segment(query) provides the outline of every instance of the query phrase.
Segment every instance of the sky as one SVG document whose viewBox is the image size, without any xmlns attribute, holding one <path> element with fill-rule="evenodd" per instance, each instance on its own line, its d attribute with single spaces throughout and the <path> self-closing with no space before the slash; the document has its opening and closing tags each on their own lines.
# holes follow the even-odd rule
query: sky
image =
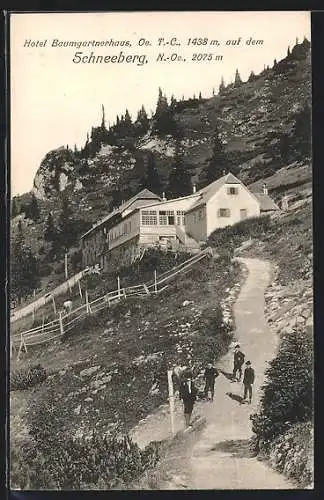
<svg viewBox="0 0 324 500">
<path fill-rule="evenodd" d="M 68 13 L 11 14 L 10 34 L 11 100 L 11 195 L 23 194 L 31 189 L 36 171 L 47 152 L 63 145 L 82 147 L 92 126 L 100 125 L 102 104 L 105 108 L 106 124 L 115 122 L 117 114 L 124 114 L 127 107 L 133 119 L 143 103 L 148 113 L 155 110 L 159 86 L 169 99 L 173 93 L 176 98 L 198 96 L 200 90 L 203 97 L 211 97 L 213 86 L 217 92 L 222 75 L 226 83 L 232 82 L 237 67 L 243 80 L 247 79 L 252 69 L 257 74 L 267 65 L 272 65 L 275 58 L 279 60 L 286 56 L 288 46 L 293 47 L 297 37 L 301 43 L 305 35 L 311 41 L 310 13 L 297 11 L 229 12 L 199 12 Z M 146 55 L 148 62 L 142 65 L 127 63 L 116 63 L 98 64 L 73 62 L 76 52 L 83 52 L 82 56 L 89 56 L 92 51 L 95 56 L 118 56 L 121 51 L 126 55 Z M 111 46 L 93 47 L 57 46 L 57 42 L 110 41 L 130 40 L 131 47 Z M 182 57 L 183 61 L 163 62 L 155 60 L 161 52 L 167 57 L 175 54 Z M 198 61 L 191 61 L 195 54 L 212 54 L 212 60 Z M 188 39 L 208 38 L 208 45 L 188 44 Z M 160 37 L 169 42 L 175 36 L 178 46 L 158 45 Z M 249 39 L 264 40 L 262 44 L 245 44 Z M 209 40 L 218 40 L 219 46 L 209 44 Z M 219 54 L 223 56 L 222 60 L 216 59 Z M 30 46 L 38 41 L 38 46 Z"/>
</svg>

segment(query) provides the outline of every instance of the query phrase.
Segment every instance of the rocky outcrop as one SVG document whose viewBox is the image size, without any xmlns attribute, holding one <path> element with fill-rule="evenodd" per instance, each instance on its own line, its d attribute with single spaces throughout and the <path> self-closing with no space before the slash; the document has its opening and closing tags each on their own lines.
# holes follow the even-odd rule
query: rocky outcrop
<svg viewBox="0 0 324 500">
<path fill-rule="evenodd" d="M 266 318 L 272 329 L 278 334 L 283 334 L 293 330 L 296 326 L 303 327 L 308 327 L 312 328 L 313 324 L 313 296 L 312 281 L 310 275 L 312 269 L 305 269 L 305 279 L 296 280 L 285 285 L 279 283 L 278 276 L 278 267 L 275 267 L 273 280 L 265 295 L 266 305 Z"/>
</svg>

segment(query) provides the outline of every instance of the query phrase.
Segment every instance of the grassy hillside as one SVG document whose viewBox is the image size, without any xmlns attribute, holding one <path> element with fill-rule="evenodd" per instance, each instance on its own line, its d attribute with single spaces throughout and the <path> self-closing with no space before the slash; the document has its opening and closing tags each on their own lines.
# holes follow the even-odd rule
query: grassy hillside
<svg viewBox="0 0 324 500">
<path fill-rule="evenodd" d="M 202 172 L 212 154 L 212 139 L 216 122 L 224 145 L 228 168 L 245 182 L 259 188 L 259 183 L 280 173 L 278 180 L 285 169 L 288 182 L 309 162 L 309 147 L 310 115 L 306 112 L 311 96 L 310 60 L 309 43 L 305 42 L 294 47 L 290 56 L 266 69 L 249 81 L 237 86 L 229 85 L 216 96 L 205 99 L 192 99 L 176 102 L 173 109 L 173 118 L 180 132 L 186 167 L 190 172 L 193 181 L 200 183 Z M 114 206 L 138 191 L 145 172 L 147 159 L 153 155 L 162 186 L 161 191 L 166 188 L 170 170 L 173 164 L 176 141 L 175 135 L 157 135 L 154 131 L 154 121 L 150 119 L 147 133 L 130 136 L 125 132 L 112 140 L 110 130 L 105 134 L 99 145 L 91 139 L 81 153 L 64 146 L 48 153 L 42 162 L 36 175 L 34 192 L 37 196 L 40 212 L 40 218 L 35 222 L 27 218 L 23 220 L 25 237 L 38 258 L 41 278 L 40 289 L 49 289 L 64 278 L 62 252 L 55 257 L 51 255 L 50 243 L 44 242 L 45 221 L 50 211 L 57 226 L 64 198 L 68 199 L 76 237 L 74 243 L 69 243 L 69 273 L 73 274 L 80 269 L 79 236 L 106 214 Z M 15 200 L 18 210 L 23 210 L 30 202 L 31 194 L 27 193 Z M 301 186 L 304 180 L 309 187 L 310 175 L 305 172 L 296 181 Z M 14 239 L 19 218 L 15 217 L 12 223 L 12 239 Z M 277 185 L 275 192 L 278 198 L 284 187 Z M 100 126 L 95 131 L 100 133 Z"/>
<path fill-rule="evenodd" d="M 125 301 L 84 322 L 67 340 L 29 349 L 27 354 L 23 354 L 18 367 L 12 366 L 13 371 L 26 369 L 38 363 L 45 367 L 48 377 L 41 387 L 33 389 L 31 396 L 33 400 L 43 399 L 52 387 L 56 400 L 61 402 L 59 409 L 63 410 L 66 430 L 74 431 L 79 428 L 88 433 L 94 426 L 103 430 L 129 429 L 149 412 L 167 398 L 166 366 L 193 364 L 197 372 L 208 359 L 218 357 L 225 352 L 231 339 L 231 333 L 222 323 L 220 301 L 239 278 L 239 267 L 228 265 L 228 260 L 214 259 L 198 264 L 168 289 L 157 296 Z M 29 393 L 12 392 L 12 415 L 18 414 L 21 402 Z M 159 382 L 158 394 L 149 393 L 155 377 Z M 13 420 L 12 434 L 21 428 L 21 419 Z"/>
</svg>

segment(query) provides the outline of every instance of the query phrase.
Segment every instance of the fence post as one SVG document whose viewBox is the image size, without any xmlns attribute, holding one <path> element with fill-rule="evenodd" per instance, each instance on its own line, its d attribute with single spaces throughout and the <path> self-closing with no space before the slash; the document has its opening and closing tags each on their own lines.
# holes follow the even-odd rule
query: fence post
<svg viewBox="0 0 324 500">
<path fill-rule="evenodd" d="M 54 295 L 52 295 L 52 299 L 53 305 L 54 315 L 58 314 L 57 313 L 55 299 Z"/>
<path fill-rule="evenodd" d="M 118 275 L 117 279 L 118 291 L 118 297 L 120 300 L 120 294 L 121 296 L 120 291 L 120 278 Z"/>
<path fill-rule="evenodd" d="M 59 321 L 60 331 L 61 335 L 64 335 L 64 330 L 62 318 L 62 313 L 60 310 L 59 315 Z"/>
<path fill-rule="evenodd" d="M 68 255 L 66 251 L 65 253 L 64 261 L 65 273 L 65 278 L 67 281 L 68 277 L 68 272 L 67 259 Z"/>
<path fill-rule="evenodd" d="M 174 406 L 174 390 L 172 378 L 172 370 L 168 370 L 167 374 L 168 380 L 169 403 L 170 407 L 171 430 L 172 435 L 176 434 L 175 433 L 174 416 L 175 407 Z"/>
<path fill-rule="evenodd" d="M 82 292 L 80 282 L 79 280 L 78 283 L 79 292 L 81 300 L 82 300 L 83 296 L 82 298 Z"/>
<path fill-rule="evenodd" d="M 23 333 L 21 333 L 21 340 L 17 356 L 17 361 L 19 361 L 21 350 L 22 352 L 22 348 L 24 348 L 24 350 L 27 354 L 27 348 L 24 340 Z"/>
<path fill-rule="evenodd" d="M 85 293 L 86 309 L 86 313 L 89 314 L 90 314 L 90 309 L 88 297 L 88 290 L 86 290 Z"/>
<path fill-rule="evenodd" d="M 155 269 L 154 274 L 154 292 L 157 293 L 157 272 Z"/>
</svg>

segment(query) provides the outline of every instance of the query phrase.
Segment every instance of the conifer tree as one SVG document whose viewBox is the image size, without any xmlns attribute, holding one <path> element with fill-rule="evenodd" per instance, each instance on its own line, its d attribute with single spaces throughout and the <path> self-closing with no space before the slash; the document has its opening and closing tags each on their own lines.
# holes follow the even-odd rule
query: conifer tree
<svg viewBox="0 0 324 500">
<path fill-rule="evenodd" d="M 11 218 L 12 218 L 16 217 L 19 213 L 19 208 L 18 203 L 15 197 L 12 199 L 11 208 Z"/>
<path fill-rule="evenodd" d="M 70 206 L 68 199 L 64 195 L 62 198 L 62 206 L 58 221 L 59 237 L 60 246 L 66 249 L 70 247 L 75 241 L 76 233 L 75 227 L 73 219 L 73 213 Z"/>
<path fill-rule="evenodd" d="M 221 94 L 225 89 L 225 84 L 223 76 L 221 79 L 221 82 L 219 86 L 219 94 Z"/>
<path fill-rule="evenodd" d="M 34 194 L 33 192 L 31 201 L 28 209 L 28 214 L 29 218 L 36 222 L 38 219 L 39 221 L 40 213 L 40 212 L 37 200 Z"/>
<path fill-rule="evenodd" d="M 12 295 L 17 298 L 19 305 L 21 302 L 22 298 L 29 294 L 39 286 L 39 276 L 37 259 L 30 248 L 26 243 L 22 227 L 21 221 L 19 221 L 17 234 L 13 238 L 11 249 L 11 257 L 10 261 L 11 269 L 11 279 L 10 286 Z"/>
<path fill-rule="evenodd" d="M 199 94 L 199 98 L 198 96 L 199 100 L 202 100 L 202 95 L 200 90 Z"/>
<path fill-rule="evenodd" d="M 253 70 L 252 70 L 248 79 L 248 82 L 252 82 L 253 81 L 257 78 Z"/>
<path fill-rule="evenodd" d="M 206 167 L 203 172 L 204 173 L 204 177 L 203 181 L 205 184 L 209 184 L 223 175 L 223 171 L 228 168 L 226 157 L 223 144 L 219 132 L 217 124 L 214 130 L 212 155 Z"/>
<path fill-rule="evenodd" d="M 175 98 L 174 99 L 174 95 L 172 95 L 170 101 L 170 108 L 172 112 L 174 112 L 176 108 L 177 102 Z"/>
<path fill-rule="evenodd" d="M 159 89 L 158 100 L 156 110 L 154 117 L 154 123 L 153 130 L 161 135 L 172 134 L 176 127 L 175 121 L 174 120 L 172 111 L 169 106 L 167 100 L 166 96 L 163 95 L 161 87 Z"/>
<path fill-rule="evenodd" d="M 57 230 L 55 227 L 52 213 L 50 212 L 46 220 L 45 224 L 44 239 L 47 241 L 52 242 L 56 241 L 57 237 Z"/>
<path fill-rule="evenodd" d="M 146 134 L 149 129 L 149 120 L 143 104 L 141 108 L 138 112 L 137 117 L 137 118 L 135 122 L 135 126 L 137 130 L 138 135 Z"/>
<path fill-rule="evenodd" d="M 234 86 L 236 87 L 241 85 L 242 83 L 242 82 L 238 69 L 236 69 L 235 77 L 234 82 Z"/>
<path fill-rule="evenodd" d="M 188 170 L 185 165 L 184 161 L 183 152 L 181 145 L 180 139 L 177 139 L 175 148 L 175 152 L 173 165 L 169 175 L 169 179 L 167 191 L 169 198 L 175 198 L 191 194 L 192 189 L 191 182 L 191 176 Z"/>
<path fill-rule="evenodd" d="M 148 189 L 156 194 L 160 194 L 162 191 L 162 187 L 159 175 L 157 169 L 153 153 L 149 153 L 144 159 L 145 174 L 141 181 L 140 185 L 140 189 Z"/>
</svg>

